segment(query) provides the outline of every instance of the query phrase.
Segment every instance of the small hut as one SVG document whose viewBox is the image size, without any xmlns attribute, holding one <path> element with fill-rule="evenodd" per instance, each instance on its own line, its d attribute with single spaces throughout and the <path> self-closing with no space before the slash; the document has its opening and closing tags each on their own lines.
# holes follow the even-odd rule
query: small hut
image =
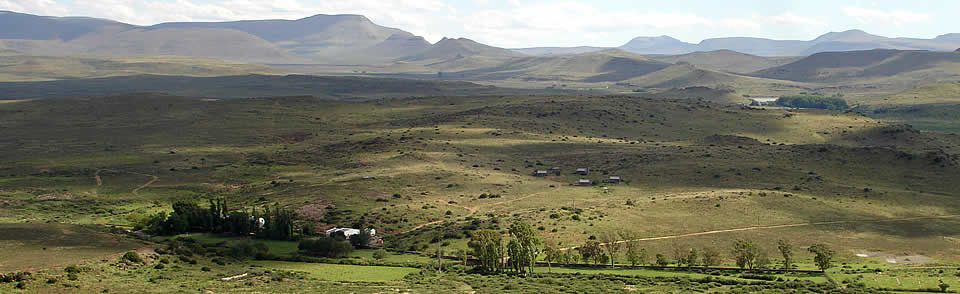
<svg viewBox="0 0 960 294">
<path fill-rule="evenodd" d="M 587 168 L 577 168 L 575 172 L 575 174 L 582 175 L 588 175 L 589 171 L 589 169 Z"/>
<path fill-rule="evenodd" d="M 621 176 L 610 176 L 606 181 L 606 183 L 616 184 L 620 184 L 623 180 Z"/>
<path fill-rule="evenodd" d="M 561 169 L 558 167 L 553 167 L 552 169 L 551 167 L 551 172 L 556 176 L 560 176 L 561 174 Z"/>
<path fill-rule="evenodd" d="M 540 177 L 544 177 L 548 176 L 548 171 L 546 170 L 536 170 L 535 172 L 534 170 L 533 176 Z"/>
<path fill-rule="evenodd" d="M 576 184 L 578 186 L 590 186 L 593 184 L 592 180 L 588 179 L 579 179 Z"/>
</svg>

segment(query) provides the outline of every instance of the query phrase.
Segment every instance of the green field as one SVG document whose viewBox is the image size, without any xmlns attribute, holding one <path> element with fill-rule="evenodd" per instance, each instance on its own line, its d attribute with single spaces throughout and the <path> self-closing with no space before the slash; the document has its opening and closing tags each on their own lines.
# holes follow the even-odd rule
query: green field
<svg viewBox="0 0 960 294">
<path fill-rule="evenodd" d="M 419 271 L 419 269 L 399 267 L 371 266 L 337 265 L 339 264 L 321 264 L 271 261 L 265 261 L 263 262 L 253 262 L 252 264 L 266 268 L 282 269 L 288 271 L 299 271 L 306 272 L 311 277 L 324 280 L 343 281 L 360 281 L 371 282 L 401 280 L 405 275 Z"/>
</svg>

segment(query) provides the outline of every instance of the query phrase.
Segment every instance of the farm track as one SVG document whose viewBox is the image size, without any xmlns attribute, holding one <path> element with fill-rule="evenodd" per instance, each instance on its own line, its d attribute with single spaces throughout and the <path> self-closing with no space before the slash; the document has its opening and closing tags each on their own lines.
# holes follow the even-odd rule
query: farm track
<svg viewBox="0 0 960 294">
<path fill-rule="evenodd" d="M 121 173 L 127 173 L 145 176 L 152 178 L 144 184 L 139 186 L 132 190 L 132 194 L 137 195 L 140 190 L 149 186 L 159 180 L 158 176 L 147 174 L 135 172 L 124 171 L 108 169 L 96 169 L 94 176 L 96 182 L 98 187 L 102 186 L 102 179 L 99 175 L 101 171 L 107 171 Z"/>
<path fill-rule="evenodd" d="M 740 228 L 717 230 L 675 235 L 643 238 L 628 240 L 621 240 L 613 243 L 620 244 L 630 242 L 648 241 L 672 239 L 731 232 L 758 230 L 786 228 L 808 226 L 859 223 L 869 223 L 890 222 L 934 219 L 955 218 L 960 217 L 960 215 L 943 215 L 941 216 L 919 217 L 898 218 L 865 220 L 852 220 L 834 221 L 814 222 L 791 224 L 772 225 L 760 226 L 755 226 Z M 562 248 L 562 250 L 576 249 L 577 247 Z M 602 243 L 599 245 L 606 245 L 606 243 Z"/>
</svg>

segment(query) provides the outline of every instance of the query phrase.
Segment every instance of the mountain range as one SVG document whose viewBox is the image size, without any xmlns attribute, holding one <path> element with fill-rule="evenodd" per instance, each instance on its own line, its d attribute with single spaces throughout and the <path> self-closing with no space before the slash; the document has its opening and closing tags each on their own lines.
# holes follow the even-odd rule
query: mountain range
<svg viewBox="0 0 960 294">
<path fill-rule="evenodd" d="M 649 37 L 638 37 L 617 48 L 626 51 L 639 54 L 682 54 L 720 50 L 729 50 L 759 56 L 806 56 L 822 52 L 882 49 L 952 51 L 960 47 L 960 34 L 945 34 L 932 39 L 906 38 L 891 38 L 869 34 L 861 30 L 850 30 L 841 32 L 831 32 L 808 41 L 796 40 L 778 40 L 748 37 L 735 37 L 706 39 L 697 44 L 684 42 L 669 36 Z M 565 54 L 570 52 L 580 53 L 610 49 L 601 47 L 536 47 L 528 48 L 514 49 L 520 52 L 533 55 L 552 55 Z"/>
<path fill-rule="evenodd" d="M 410 63 L 426 66 L 431 70 L 445 70 L 475 68 L 526 56 L 548 56 L 571 55 L 602 51 L 610 48 L 584 46 L 578 47 L 541 47 L 510 50 L 486 45 L 464 38 L 446 38 L 433 44 L 421 37 L 400 29 L 381 26 L 360 15 L 318 15 L 296 20 L 257 20 L 218 22 L 185 22 L 163 23 L 151 26 L 139 26 L 103 19 L 80 17 L 48 17 L 5 11 L 0 13 L 0 50 L 16 50 L 33 55 L 135 56 L 166 55 L 215 58 L 226 60 L 273 64 L 336 64 L 340 65 Z M 673 55 L 705 51 L 728 50 L 756 56 L 806 56 L 821 52 L 881 49 L 952 51 L 960 47 L 960 34 L 946 34 L 933 39 L 891 38 L 873 35 L 859 30 L 829 33 L 808 41 L 737 37 L 707 39 L 696 44 L 684 42 L 668 36 L 636 38 L 617 48 L 627 52 L 648 55 Z M 736 71 L 748 71 L 756 68 L 744 68 Z"/>
</svg>

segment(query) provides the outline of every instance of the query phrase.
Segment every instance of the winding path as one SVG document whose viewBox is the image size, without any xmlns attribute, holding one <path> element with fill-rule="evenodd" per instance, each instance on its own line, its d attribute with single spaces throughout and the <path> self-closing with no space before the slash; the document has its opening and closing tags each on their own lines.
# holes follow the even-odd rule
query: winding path
<svg viewBox="0 0 960 294">
<path fill-rule="evenodd" d="M 151 180 L 150 180 L 144 184 L 137 187 L 131 191 L 133 195 L 138 195 L 139 190 L 147 187 L 159 180 L 159 177 L 155 175 L 145 174 L 136 172 L 124 171 L 108 169 L 96 169 L 94 174 L 94 178 L 98 187 L 102 186 L 103 182 L 100 175 L 101 171 L 107 171 L 121 173 L 127 173 L 145 176 L 151 177 Z"/>
</svg>

